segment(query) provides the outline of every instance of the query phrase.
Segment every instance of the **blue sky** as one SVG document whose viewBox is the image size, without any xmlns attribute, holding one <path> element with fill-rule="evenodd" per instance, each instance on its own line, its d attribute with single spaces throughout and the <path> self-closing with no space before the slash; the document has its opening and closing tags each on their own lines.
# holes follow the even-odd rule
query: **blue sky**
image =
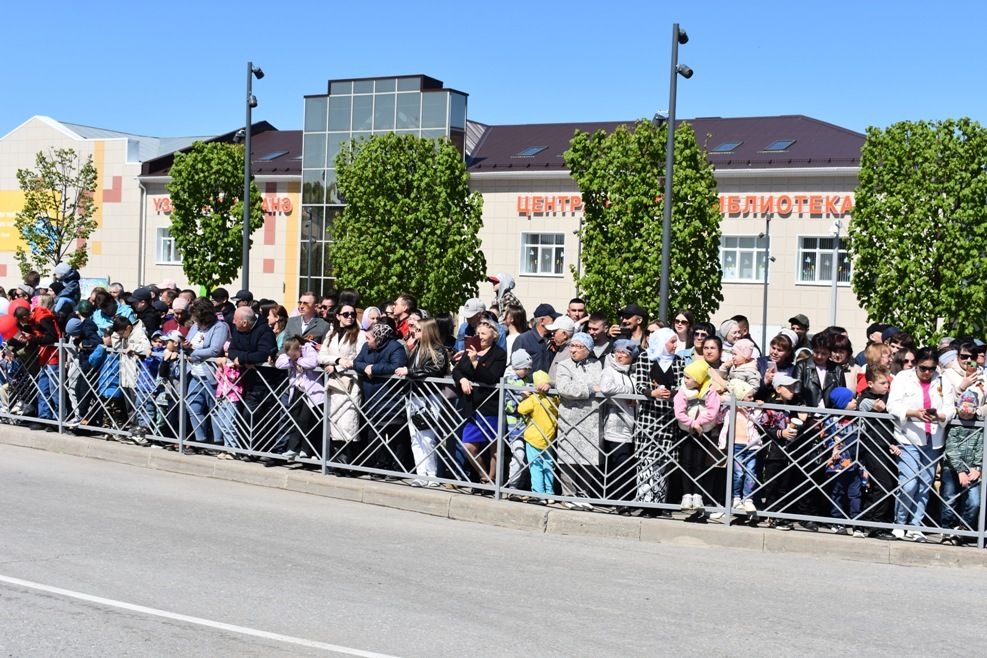
<svg viewBox="0 0 987 658">
<path fill-rule="evenodd" d="M 987 82 L 982 45 L 987 2 L 952 2 L 938 7 L 921 2 L 718 2 L 612 1 L 374 2 L 129 2 L 78 3 L 61 0 L 48 3 L 8 3 L 4 10 L 4 53 L 0 76 L 0 135 L 37 113 L 67 121 L 157 136 L 216 134 L 242 126 L 246 60 L 251 59 L 268 74 L 253 87 L 260 104 L 253 115 L 286 130 L 301 128 L 303 94 L 324 93 L 327 79 L 424 72 L 470 94 L 469 116 L 486 124 L 634 119 L 667 109 L 671 24 L 677 20 L 689 32 L 690 42 L 680 49 L 680 60 L 695 69 L 695 77 L 679 83 L 678 117 L 805 114 L 859 131 L 905 119 L 933 119 L 968 116 L 987 124 Z M 249 15 L 250 40 L 245 39 L 243 14 Z"/>
</svg>

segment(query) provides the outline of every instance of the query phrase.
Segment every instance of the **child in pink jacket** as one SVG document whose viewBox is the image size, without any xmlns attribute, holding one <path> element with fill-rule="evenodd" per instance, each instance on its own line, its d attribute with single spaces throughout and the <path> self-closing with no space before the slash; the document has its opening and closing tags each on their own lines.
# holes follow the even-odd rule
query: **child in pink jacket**
<svg viewBox="0 0 987 658">
<path fill-rule="evenodd" d="M 720 398 L 711 384 L 708 364 L 702 359 L 691 362 L 685 369 L 682 383 L 673 399 L 674 413 L 679 426 L 688 435 L 680 442 L 679 451 L 682 477 L 683 497 L 680 508 L 684 511 L 695 510 L 702 512 L 704 507 L 702 482 L 706 469 L 706 455 L 715 452 L 715 443 L 706 436 L 716 427 L 720 404 Z"/>
</svg>

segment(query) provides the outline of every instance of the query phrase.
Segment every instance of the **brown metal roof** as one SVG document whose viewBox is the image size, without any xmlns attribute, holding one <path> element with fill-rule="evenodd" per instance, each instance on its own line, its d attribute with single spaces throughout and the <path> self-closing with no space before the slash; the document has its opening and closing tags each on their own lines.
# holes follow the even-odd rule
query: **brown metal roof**
<svg viewBox="0 0 987 658">
<path fill-rule="evenodd" d="M 254 175 L 301 175 L 302 139 L 302 130 L 280 131 L 265 121 L 253 124 L 251 136 L 252 171 Z M 175 153 L 188 151 L 190 149 L 182 149 L 145 162 L 142 166 L 142 176 L 167 176 L 174 159 Z M 232 131 L 204 141 L 233 142 L 237 131 Z M 284 154 L 272 159 L 263 159 L 280 152 Z"/>
<path fill-rule="evenodd" d="M 705 117 L 684 120 L 693 125 L 699 144 L 709 151 L 726 142 L 741 142 L 730 153 L 709 153 L 709 159 L 717 169 L 833 167 L 854 167 L 859 165 L 860 150 L 864 143 L 865 135 L 841 127 L 801 115 L 733 118 Z M 635 123 L 631 121 L 508 125 L 489 125 L 469 155 L 469 171 L 474 172 L 529 170 L 565 170 L 563 156 L 576 129 L 586 132 L 613 131 L 618 125 Z M 767 152 L 765 147 L 778 140 L 794 140 L 790 147 L 780 152 Z M 541 146 L 548 147 L 529 157 L 518 156 L 523 150 Z"/>
</svg>

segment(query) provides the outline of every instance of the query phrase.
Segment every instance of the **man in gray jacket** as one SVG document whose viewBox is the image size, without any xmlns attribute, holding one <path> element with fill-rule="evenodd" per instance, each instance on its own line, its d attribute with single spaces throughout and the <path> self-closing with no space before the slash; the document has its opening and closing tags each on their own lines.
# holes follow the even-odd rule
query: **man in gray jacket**
<svg viewBox="0 0 987 658">
<path fill-rule="evenodd" d="M 285 330 L 285 338 L 297 335 L 308 341 L 314 342 L 315 346 L 319 347 L 330 328 L 327 322 L 320 317 L 316 315 L 317 308 L 316 303 L 317 298 L 314 292 L 308 291 L 301 294 L 298 301 L 298 315 L 288 319 Z"/>
</svg>

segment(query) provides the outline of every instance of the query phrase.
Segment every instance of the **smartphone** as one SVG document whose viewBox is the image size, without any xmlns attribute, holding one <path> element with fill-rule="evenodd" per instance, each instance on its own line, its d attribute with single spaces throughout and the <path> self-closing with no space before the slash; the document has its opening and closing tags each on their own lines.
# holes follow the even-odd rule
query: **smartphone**
<svg viewBox="0 0 987 658">
<path fill-rule="evenodd" d="M 925 413 L 931 415 L 938 415 L 938 411 L 936 409 L 932 408 L 927 408 L 926 410 L 925 408 Z"/>
<path fill-rule="evenodd" d="M 481 342 L 479 336 L 472 336 L 464 338 L 464 349 L 468 350 L 471 348 L 476 351 L 479 351 L 481 347 Z"/>
<path fill-rule="evenodd" d="M 620 339 L 630 339 L 632 335 L 632 330 L 628 327 L 621 327 L 619 335 Z"/>
</svg>

